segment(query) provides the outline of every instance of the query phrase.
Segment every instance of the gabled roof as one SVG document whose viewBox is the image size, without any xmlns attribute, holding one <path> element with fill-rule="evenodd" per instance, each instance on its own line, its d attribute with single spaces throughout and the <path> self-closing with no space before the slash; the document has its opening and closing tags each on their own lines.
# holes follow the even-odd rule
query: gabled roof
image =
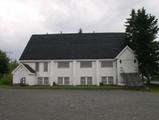
<svg viewBox="0 0 159 120">
<path fill-rule="evenodd" d="M 25 64 L 22 64 L 32 73 L 36 73 L 35 70 L 32 69 L 29 65 Z"/>
<path fill-rule="evenodd" d="M 35 70 L 33 70 L 30 66 L 26 64 L 20 63 L 12 72 L 12 74 L 16 74 L 15 73 L 18 69 L 22 67 L 23 68 L 27 71 L 30 73 L 28 74 L 35 74 L 36 73 Z"/>
<path fill-rule="evenodd" d="M 134 54 L 134 52 L 127 44 L 124 49 L 116 56 L 116 59 L 119 59 L 122 54 L 127 50 L 128 50 L 132 53 Z"/>
<path fill-rule="evenodd" d="M 70 34 L 50 34 L 36 35 L 32 35 L 27 45 L 20 58 L 20 60 L 42 60 L 61 59 L 112 59 L 116 57 L 125 46 L 124 45 L 125 33 L 74 33 Z"/>
</svg>

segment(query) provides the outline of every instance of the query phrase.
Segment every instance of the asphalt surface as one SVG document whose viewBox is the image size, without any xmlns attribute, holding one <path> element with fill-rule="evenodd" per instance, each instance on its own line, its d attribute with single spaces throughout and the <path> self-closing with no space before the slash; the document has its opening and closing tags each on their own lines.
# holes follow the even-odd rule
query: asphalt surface
<svg viewBox="0 0 159 120">
<path fill-rule="evenodd" d="M 159 93 L 142 92 L 136 91 L 109 90 L 35 90 L 13 89 L 0 89 L 0 120 L 159 120 Z"/>
</svg>

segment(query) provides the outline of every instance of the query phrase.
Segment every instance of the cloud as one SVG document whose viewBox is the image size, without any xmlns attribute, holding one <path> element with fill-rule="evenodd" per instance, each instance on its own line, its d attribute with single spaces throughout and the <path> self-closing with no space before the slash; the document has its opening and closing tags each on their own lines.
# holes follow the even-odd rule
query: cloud
<svg viewBox="0 0 159 120">
<path fill-rule="evenodd" d="M 0 3 L 0 49 L 7 51 L 12 51 L 12 54 L 9 54 L 11 58 L 19 58 L 28 41 L 32 34 L 49 33 L 59 33 L 60 31 L 67 32 L 78 32 L 78 28 L 82 28 L 84 32 L 94 32 L 92 31 L 101 32 L 118 32 L 122 31 L 123 32 L 125 28 L 124 24 L 132 8 L 136 9 L 144 7 L 147 9 L 147 12 L 152 14 L 159 18 L 159 13 L 158 0 L 145 1 L 143 0 L 120 0 L 120 2 L 116 0 L 1 0 Z"/>
</svg>

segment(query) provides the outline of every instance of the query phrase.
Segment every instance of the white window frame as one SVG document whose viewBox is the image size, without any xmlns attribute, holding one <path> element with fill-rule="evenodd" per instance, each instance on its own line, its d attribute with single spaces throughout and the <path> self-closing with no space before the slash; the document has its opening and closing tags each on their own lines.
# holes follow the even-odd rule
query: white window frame
<svg viewBox="0 0 159 120">
<path fill-rule="evenodd" d="M 101 84 L 102 83 L 105 85 L 113 85 L 114 83 L 114 77 L 112 76 L 101 76 Z M 103 81 L 102 79 L 105 78 L 106 78 L 104 82 Z M 112 82 L 110 82 L 110 78 L 112 78 Z"/>
<path fill-rule="evenodd" d="M 112 84 L 110 85 L 114 84 L 114 77 L 112 76 L 108 76 L 107 79 L 108 84 Z M 112 78 L 112 80 L 109 79 Z M 111 82 L 110 83 L 110 81 L 111 81 Z"/>
<path fill-rule="evenodd" d="M 37 83 L 38 85 L 43 85 L 43 77 L 38 77 Z M 39 82 L 39 80 L 41 81 Z M 40 83 L 40 84 L 39 83 Z"/>
<path fill-rule="evenodd" d="M 60 76 L 58 77 L 57 78 L 57 84 L 60 85 L 70 85 L 70 77 L 66 76 Z M 61 80 L 59 83 L 60 78 Z"/>
<path fill-rule="evenodd" d="M 107 76 L 102 76 L 101 79 L 101 83 L 105 85 L 107 84 Z"/>
<path fill-rule="evenodd" d="M 80 68 L 92 68 L 92 61 L 80 61 Z"/>
<path fill-rule="evenodd" d="M 39 65 L 40 63 L 39 62 L 35 62 L 35 71 L 39 72 Z"/>
<path fill-rule="evenodd" d="M 68 61 L 58 61 L 57 64 L 57 68 L 69 68 L 70 66 L 70 62 Z"/>
<path fill-rule="evenodd" d="M 113 61 L 101 61 L 101 68 L 113 68 Z"/>
<path fill-rule="evenodd" d="M 63 77 L 63 84 L 66 85 L 70 85 L 70 78 L 68 77 Z"/>
<path fill-rule="evenodd" d="M 49 85 L 49 77 L 38 77 L 37 82 L 38 85 L 45 85 Z M 47 78 L 48 82 L 46 84 L 46 80 Z M 41 83 L 39 84 L 39 80 L 41 80 Z"/>
<path fill-rule="evenodd" d="M 86 78 L 84 77 L 80 77 L 80 85 L 86 85 Z"/>
<path fill-rule="evenodd" d="M 43 64 L 44 72 L 48 72 L 48 62 L 44 62 Z"/>
<path fill-rule="evenodd" d="M 87 82 L 87 85 L 93 85 L 93 77 L 89 76 L 91 77 L 87 77 L 87 81 L 86 79 Z"/>
<path fill-rule="evenodd" d="M 63 77 L 58 77 L 57 80 L 57 84 L 59 85 L 63 85 Z"/>
<path fill-rule="evenodd" d="M 49 85 L 49 78 L 48 77 L 44 77 L 43 80 L 43 84 L 45 85 Z M 47 81 L 47 82 L 46 83 L 46 81 Z"/>
<path fill-rule="evenodd" d="M 91 76 L 81 76 L 80 79 L 80 85 L 93 85 L 93 77 Z"/>
</svg>

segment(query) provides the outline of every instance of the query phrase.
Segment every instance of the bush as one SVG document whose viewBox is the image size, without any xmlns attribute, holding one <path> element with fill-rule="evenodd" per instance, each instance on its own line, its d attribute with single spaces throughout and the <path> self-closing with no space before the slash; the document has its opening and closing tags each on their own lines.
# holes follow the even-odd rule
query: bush
<svg viewBox="0 0 159 120">
<path fill-rule="evenodd" d="M 12 83 L 12 75 L 11 74 L 7 74 L 5 75 L 1 78 L 0 83 L 2 85 L 11 85 Z"/>
<path fill-rule="evenodd" d="M 103 86 L 104 85 L 101 81 L 99 84 L 99 86 Z"/>
<path fill-rule="evenodd" d="M 28 86 L 28 85 L 24 83 L 21 83 L 18 85 L 23 86 Z"/>
<path fill-rule="evenodd" d="M 53 82 L 53 86 L 57 86 L 56 82 Z"/>
</svg>

